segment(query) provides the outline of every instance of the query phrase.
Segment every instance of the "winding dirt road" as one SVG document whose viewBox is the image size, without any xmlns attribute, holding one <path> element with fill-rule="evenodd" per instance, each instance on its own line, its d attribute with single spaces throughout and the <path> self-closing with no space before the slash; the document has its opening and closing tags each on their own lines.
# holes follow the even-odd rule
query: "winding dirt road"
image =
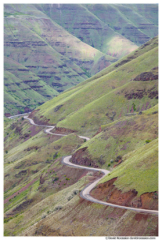
<svg viewBox="0 0 162 240">
<path fill-rule="evenodd" d="M 69 167 L 78 168 L 84 169 L 92 171 L 99 171 L 103 173 L 104 175 L 100 178 L 94 181 L 93 183 L 89 184 L 81 191 L 80 196 L 85 199 L 92 202 L 97 203 L 108 206 L 115 207 L 138 212 L 153 214 L 158 215 L 158 211 L 157 210 L 153 210 L 137 208 L 123 206 L 115 204 L 113 204 L 96 199 L 89 195 L 91 191 L 103 177 L 109 173 L 110 173 L 110 171 L 103 169 L 95 168 L 84 166 L 74 164 L 70 162 L 70 160 L 72 156 L 70 155 L 71 156 L 67 156 L 62 159 L 62 164 L 69 166 Z M 68 135 L 52 133 L 50 131 L 55 128 L 55 126 L 39 125 L 34 123 L 34 121 L 26 116 L 24 118 L 28 120 L 33 125 L 46 127 L 47 129 L 44 130 L 47 134 L 63 136 L 67 136 Z M 89 140 L 90 138 L 82 136 L 78 136 L 83 139 Z"/>
<path fill-rule="evenodd" d="M 30 112 L 27 113 L 19 114 L 8 117 L 9 119 L 13 119 L 17 117 L 23 116 L 27 114 L 32 113 Z"/>
</svg>

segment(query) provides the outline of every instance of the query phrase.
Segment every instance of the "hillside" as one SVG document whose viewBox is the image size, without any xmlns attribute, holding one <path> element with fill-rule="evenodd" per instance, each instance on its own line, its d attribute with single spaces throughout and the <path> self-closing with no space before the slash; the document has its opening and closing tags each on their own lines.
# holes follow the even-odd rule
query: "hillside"
<svg viewBox="0 0 162 240">
<path fill-rule="evenodd" d="M 109 124 L 102 126 L 100 132 L 90 140 L 82 145 L 72 156 L 72 162 L 81 165 L 93 166 L 111 170 L 112 172 L 107 175 L 92 192 L 92 196 L 94 196 L 101 200 L 107 201 L 112 203 L 116 203 L 128 206 L 133 206 L 154 209 L 158 208 L 157 198 L 154 198 L 154 193 L 157 197 L 158 187 L 158 105 L 142 112 L 141 114 L 126 116 Z"/>
<path fill-rule="evenodd" d="M 15 114 L 15 113 L 27 110 L 25 108 L 33 109 L 40 104 L 55 96 L 66 89 L 84 80 L 91 75 L 91 68 L 99 61 L 98 71 L 116 60 L 115 58 L 107 56 L 96 49 L 86 44 L 67 32 L 60 26 L 53 21 L 41 11 L 40 11 L 32 5 L 12 5 L 4 4 L 4 53 L 5 59 L 4 70 L 16 76 L 22 82 L 26 84 L 26 80 L 28 84 L 29 93 L 22 93 L 22 98 L 19 102 L 19 92 L 15 88 L 14 97 L 12 87 L 6 83 L 6 77 L 5 80 L 6 88 L 5 109 L 5 113 Z M 39 97 L 34 104 L 29 100 L 31 95 L 30 91 Z M 21 92 L 25 89 L 20 84 L 19 89 Z M 10 78 L 8 74 L 9 81 L 12 81 L 11 75 Z M 27 75 L 28 71 L 33 77 Z M 18 100 L 14 100 L 15 96 Z M 39 84 L 37 80 L 41 81 Z M 26 70 L 22 70 L 23 67 Z M 23 75 L 24 71 L 26 75 Z M 31 91 L 34 89 L 35 92 Z"/>
<path fill-rule="evenodd" d="M 4 236 L 11 236 L 145 236 L 158 236 L 158 215 L 140 212 L 124 208 L 124 206 L 152 210 L 158 210 L 158 37 L 155 37 L 130 54 L 90 78 L 53 98 L 37 108 L 29 115 L 36 123 L 46 125 L 56 125 L 56 129 L 51 131 L 58 134 L 62 133 L 67 136 L 50 135 L 45 132 L 43 126 L 31 125 L 28 120 L 23 117 L 16 119 L 5 119 L 4 132 Z M 83 199 L 80 194 L 81 190 L 88 184 L 101 177 L 102 173 L 78 168 L 73 168 L 63 165 L 62 157 L 72 155 L 71 163 L 110 170 L 111 172 L 104 177 L 89 194 L 96 199 L 123 206 L 124 209 L 110 206 L 106 206 Z M 80 135 L 91 137 L 88 141 L 77 136 Z"/>
<path fill-rule="evenodd" d="M 82 159 L 83 162 L 85 157 L 89 156 L 89 159 L 95 160 L 95 164 L 99 167 L 112 169 L 118 162 L 117 160 L 121 160 L 122 156 L 140 147 L 146 145 L 147 141 L 150 142 L 158 137 L 158 105 L 155 106 L 138 114 L 137 112 L 131 115 L 127 114 L 126 116 L 122 117 L 115 121 L 106 125 L 101 126 L 99 132 L 90 140 L 82 145 L 78 151 L 80 151 L 79 157 L 77 160 L 77 151 L 73 156 L 72 160 L 78 164 L 82 164 L 76 161 L 78 160 L 80 161 L 81 154 L 85 155 Z M 86 148 L 82 154 L 82 149 Z"/>
<path fill-rule="evenodd" d="M 157 104 L 158 102 L 158 37 L 154 38 L 126 57 L 113 64 L 91 78 L 47 102 L 32 112 L 30 116 L 37 122 L 52 124 L 56 124 L 56 127 L 61 128 L 65 128 L 77 131 L 79 134 L 83 134 L 92 137 L 102 125 L 110 123 L 129 113 L 136 111 L 143 111 Z"/>
<path fill-rule="evenodd" d="M 125 55 L 126 55 L 137 48 L 136 44 L 134 44 L 126 38 L 115 31 L 110 27 L 103 21 L 99 19 L 97 15 L 90 12 L 86 5 L 80 4 L 58 4 L 48 5 L 50 4 L 45 5 L 41 4 L 39 8 L 48 15 L 51 19 L 55 21 L 73 35 L 80 39 L 82 41 L 108 55 L 109 56 L 118 58 L 118 59 Z M 111 20 L 107 14 L 107 21 L 111 23 Z M 106 5 L 102 5 L 106 12 L 107 12 Z M 93 4 L 89 4 L 92 8 L 96 5 Z M 35 6 L 38 8 L 38 6 L 36 5 Z"/>
<path fill-rule="evenodd" d="M 102 200 L 129 206 L 130 202 L 136 207 L 144 206 L 144 208 L 157 209 L 157 198 L 158 194 L 157 179 L 157 117 L 158 107 L 156 106 L 138 115 L 133 115 L 102 127 L 101 133 L 97 135 L 86 143 L 74 134 L 61 138 L 57 136 L 49 136 L 42 131 L 42 127 L 33 126 L 23 119 L 7 121 L 5 125 L 5 186 L 5 235 L 13 236 L 101 236 L 105 234 L 134 236 L 157 236 L 158 232 L 157 226 L 158 222 L 158 217 L 150 214 L 142 214 L 115 208 L 107 207 L 97 204 L 89 202 L 80 198 L 79 193 L 87 183 L 94 180 L 98 175 L 94 174 L 90 171 L 82 170 L 66 167 L 61 164 L 61 157 L 69 154 L 73 151 L 73 158 L 80 149 L 88 147 L 94 162 L 104 168 L 110 168 L 117 164 L 115 168 L 91 193 L 94 197 Z M 114 152 L 117 154 L 112 156 L 114 161 L 118 154 L 122 155 L 122 163 L 117 157 L 118 163 L 109 160 L 104 163 L 105 158 L 109 157 L 109 154 Z M 111 184 L 112 180 L 118 178 L 115 182 L 115 187 Z M 102 153 L 98 161 L 96 157 L 98 153 Z M 134 194 L 130 196 L 129 192 L 133 188 Z M 91 164 L 93 166 L 91 159 L 84 151 Z M 118 146 L 117 153 L 112 147 Z M 81 161 L 76 164 L 87 164 Z M 124 228 L 120 227 L 124 220 Z M 80 153 L 79 159 L 84 158 Z M 150 191 L 150 195 L 143 194 Z M 73 224 L 68 225 L 72 220 Z M 84 232 L 82 224 L 84 224 Z"/>
<path fill-rule="evenodd" d="M 128 44 L 130 44 L 129 40 L 139 46 L 145 43 L 151 38 L 155 37 L 158 33 L 158 4 L 61 4 L 49 5 L 51 4 L 43 5 L 43 4 L 39 6 L 39 9 L 43 9 L 44 12 L 60 25 L 64 27 L 68 31 L 80 39 L 84 42 L 92 46 L 109 55 L 114 56 L 119 56 L 121 57 L 129 53 Z M 115 46 L 114 48 L 114 41 L 117 41 Z M 37 5 L 34 6 L 38 7 Z"/>
<path fill-rule="evenodd" d="M 115 31 L 136 44 L 139 46 L 143 44 L 149 40 L 151 38 L 155 37 L 158 33 L 158 20 L 157 16 L 158 10 L 158 4 L 103 4 L 105 5 L 97 4 L 93 5 L 89 4 L 90 5 L 83 5 L 91 12 L 103 22 L 113 29 Z"/>
<path fill-rule="evenodd" d="M 58 95 L 58 92 L 51 87 L 45 84 L 45 82 L 41 80 L 38 76 L 22 65 L 17 62 L 16 62 L 10 58 L 5 57 L 4 60 L 4 69 L 5 67 L 4 76 L 4 106 L 6 115 L 7 115 L 24 112 L 28 112 L 30 111 L 39 105 L 40 105 L 51 98 Z"/>
<path fill-rule="evenodd" d="M 140 45 L 158 34 L 158 24 L 157 17 L 158 5 L 142 4 L 140 6 L 127 4 L 123 5 L 74 4 L 4 4 L 4 56 L 5 62 L 4 66 L 5 76 L 4 82 L 5 86 L 5 106 L 4 111 L 7 116 L 23 112 L 27 112 L 33 109 L 62 92 L 76 85 L 100 71 L 136 49 Z M 31 101 L 31 93 L 38 98 Z M 12 86 L 13 78 L 16 83 Z M 16 76 L 16 80 L 13 76 Z"/>
<path fill-rule="evenodd" d="M 79 193 L 87 183 L 95 180 L 99 176 L 90 171 L 82 170 L 66 167 L 61 164 L 61 157 L 69 154 L 73 151 L 73 158 L 80 149 L 87 147 L 92 157 L 95 162 L 105 168 L 111 168 L 116 164 L 114 170 L 108 175 L 99 184 L 91 193 L 95 198 L 110 202 L 128 206 L 141 207 L 152 209 L 157 209 L 158 189 L 157 182 L 157 121 L 158 105 L 138 115 L 133 115 L 102 127 L 101 133 L 97 135 L 86 143 L 74 134 L 61 138 L 57 136 L 49 136 L 41 131 L 42 127 L 36 127 L 29 124 L 28 121 L 21 118 L 17 121 L 13 120 L 6 121 L 5 128 L 5 145 L 7 150 L 5 150 L 5 216 L 4 235 L 9 236 L 100 236 L 106 235 L 121 236 L 158 236 L 158 219 L 156 215 L 138 213 L 131 211 L 104 206 L 86 201 L 79 197 Z M 110 161 L 102 162 L 112 153 L 122 154 L 122 161 L 113 154 L 114 162 Z M 102 157 L 97 161 L 97 154 L 102 152 Z M 92 164 L 91 158 L 84 152 Z M 81 161 L 76 164 L 85 164 L 85 162 Z M 117 152 L 112 148 L 117 146 Z M 79 159 L 83 157 L 80 152 Z M 125 226 L 123 230 L 122 223 Z"/>
</svg>

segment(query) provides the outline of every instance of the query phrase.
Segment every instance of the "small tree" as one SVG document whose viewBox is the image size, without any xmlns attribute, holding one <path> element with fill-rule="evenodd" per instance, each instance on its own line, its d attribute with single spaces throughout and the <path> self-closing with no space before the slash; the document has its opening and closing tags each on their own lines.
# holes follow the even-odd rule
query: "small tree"
<svg viewBox="0 0 162 240">
<path fill-rule="evenodd" d="M 136 111 L 136 107 L 134 103 L 132 105 L 134 111 Z"/>
</svg>

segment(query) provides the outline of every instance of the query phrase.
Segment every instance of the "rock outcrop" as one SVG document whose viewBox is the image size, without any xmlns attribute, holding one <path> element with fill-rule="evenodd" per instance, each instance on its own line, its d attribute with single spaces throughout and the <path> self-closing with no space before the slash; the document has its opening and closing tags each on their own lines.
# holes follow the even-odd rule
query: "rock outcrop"
<svg viewBox="0 0 162 240">
<path fill-rule="evenodd" d="M 89 154 L 85 153 L 87 154 L 84 154 L 87 148 L 87 147 L 80 149 L 75 152 L 72 156 L 72 160 L 71 158 L 72 163 L 80 165 L 95 167 L 97 168 L 99 166 L 90 158 Z"/>
</svg>

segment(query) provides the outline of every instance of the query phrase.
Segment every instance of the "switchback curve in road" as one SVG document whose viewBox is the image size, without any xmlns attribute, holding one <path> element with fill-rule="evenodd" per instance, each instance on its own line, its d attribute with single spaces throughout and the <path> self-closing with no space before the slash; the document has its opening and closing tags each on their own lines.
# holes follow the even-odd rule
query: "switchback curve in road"
<svg viewBox="0 0 162 240">
<path fill-rule="evenodd" d="M 138 212 L 149 213 L 157 215 L 158 213 L 158 211 L 157 210 L 153 210 L 138 208 L 128 207 L 119 205 L 106 202 L 93 198 L 90 194 L 91 191 L 104 176 L 111 172 L 109 171 L 104 169 L 94 168 L 83 166 L 77 165 L 70 162 L 70 160 L 72 156 L 71 155 L 63 158 L 62 163 L 69 166 L 70 167 L 80 168 L 93 171 L 99 171 L 105 174 L 100 178 L 94 181 L 93 183 L 89 184 L 81 191 L 80 196 L 85 199 L 95 203 L 97 203 L 108 206 L 115 207 L 123 209 L 130 210 Z"/>
<path fill-rule="evenodd" d="M 35 124 L 33 120 L 32 119 L 27 117 L 28 116 L 23 117 L 28 120 L 29 120 L 29 121 L 32 125 L 45 127 L 48 128 L 44 130 L 45 132 L 45 133 L 53 135 L 62 136 L 68 136 L 64 134 L 58 134 L 49 132 L 55 128 L 55 126 L 41 125 Z M 86 139 L 86 140 L 90 140 L 90 138 L 83 136 L 79 136 L 79 138 Z"/>
<path fill-rule="evenodd" d="M 78 168 L 84 169 L 92 171 L 99 171 L 103 173 L 104 175 L 100 178 L 94 181 L 93 183 L 89 184 L 81 191 L 80 196 L 85 199 L 92 202 L 97 203 L 108 206 L 115 207 L 123 209 L 130 210 L 143 213 L 146 213 L 158 215 L 158 210 L 153 210 L 138 208 L 128 207 L 110 203 L 106 202 L 93 198 L 90 194 L 91 191 L 103 177 L 109 173 L 111 172 L 105 169 L 94 168 L 90 167 L 73 164 L 70 160 L 72 156 L 71 155 L 63 158 L 62 161 L 63 164 L 69 166 L 69 167 Z M 35 124 L 33 120 L 32 119 L 25 116 L 24 118 L 28 120 L 33 125 L 46 127 L 47 129 L 44 130 L 47 134 L 63 136 L 67 136 L 68 135 L 52 133 L 50 131 L 55 128 L 55 126 L 41 125 Z M 84 139 L 89 140 L 90 138 L 82 136 L 79 136 L 79 137 Z"/>
</svg>

